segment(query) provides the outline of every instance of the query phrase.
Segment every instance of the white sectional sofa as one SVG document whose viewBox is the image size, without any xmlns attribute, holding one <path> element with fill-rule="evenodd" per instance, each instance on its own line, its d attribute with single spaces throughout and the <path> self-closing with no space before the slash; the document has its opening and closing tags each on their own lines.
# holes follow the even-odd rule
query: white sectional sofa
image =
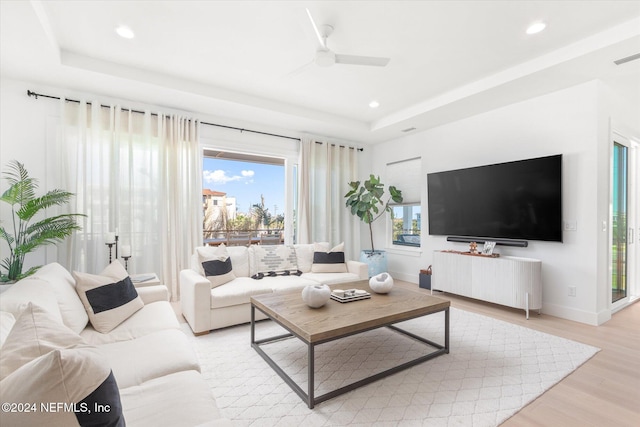
<svg viewBox="0 0 640 427">
<path fill-rule="evenodd" d="M 182 313 L 195 334 L 203 334 L 215 329 L 250 322 L 250 296 L 296 289 L 302 290 L 306 285 L 321 284 L 335 284 L 368 279 L 367 264 L 356 261 L 348 260 L 324 268 L 317 263 L 317 252 L 335 254 L 340 252 L 342 245 L 329 249 L 329 243 L 316 243 L 314 244 L 280 245 L 269 246 L 253 245 L 248 248 L 239 246 L 223 248 L 231 263 L 232 271 L 225 274 L 226 279 L 231 274 L 231 280 L 219 285 L 206 277 L 202 264 L 203 259 L 214 258 L 219 248 L 200 247 L 196 249 L 191 259 L 191 268 L 180 272 L 180 285 Z M 256 311 L 256 319 L 264 319 L 262 313 Z M 275 276 L 269 277 L 270 268 L 274 269 Z M 218 259 L 225 260 L 225 254 Z M 270 264 L 270 260 L 280 258 Z"/>
<path fill-rule="evenodd" d="M 163 285 L 138 288 L 137 292 L 144 305 L 108 333 L 98 332 L 88 321 L 88 315 L 76 291 L 76 282 L 73 276 L 59 264 L 53 263 L 43 267 L 34 275 L 18 282 L 0 295 L 1 324 L 0 381 L 0 401 L 14 405 L 15 411 L 0 411 L 0 425 L 29 426 L 68 426 L 79 425 L 75 411 L 86 412 L 72 396 L 86 396 L 79 388 L 92 387 L 91 364 L 97 365 L 115 379 L 122 414 L 118 422 L 111 425 L 144 426 L 189 426 L 230 424 L 227 420 L 222 419 L 210 390 L 200 372 L 199 364 L 188 339 L 181 329 L 173 309 L 168 301 L 168 291 Z M 51 380 L 43 367 L 48 363 L 47 357 L 60 365 L 60 369 L 53 369 L 64 374 L 62 380 Z M 74 363 L 78 354 L 90 355 Z M 118 410 L 113 403 L 108 410 Z M 24 404 L 36 404 L 27 408 Z"/>
</svg>

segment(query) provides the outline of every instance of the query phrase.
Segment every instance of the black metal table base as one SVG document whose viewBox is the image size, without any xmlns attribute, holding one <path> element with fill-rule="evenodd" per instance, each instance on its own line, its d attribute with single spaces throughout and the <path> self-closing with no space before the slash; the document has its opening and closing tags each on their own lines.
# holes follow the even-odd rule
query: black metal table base
<svg viewBox="0 0 640 427">
<path fill-rule="evenodd" d="M 300 337 L 293 333 L 289 333 L 258 340 L 255 339 L 255 307 L 252 303 L 251 308 L 251 345 L 256 351 L 269 365 L 311 409 L 317 404 L 383 378 L 444 354 L 449 354 L 449 328 L 450 320 L 448 307 L 442 310 L 445 314 L 444 337 L 444 346 L 404 330 L 392 324 L 381 325 L 368 330 L 386 327 L 437 349 L 432 352 L 394 367 L 362 379 L 316 397 L 314 393 L 315 346 L 327 342 L 339 339 L 365 331 L 355 333 L 314 343 L 307 343 Z M 308 351 L 308 391 L 304 391 L 261 347 L 261 345 L 293 337 L 297 337 L 307 345 Z M 268 317 L 287 330 L 287 328 L 275 319 L 271 318 L 268 314 L 263 312 Z"/>
</svg>

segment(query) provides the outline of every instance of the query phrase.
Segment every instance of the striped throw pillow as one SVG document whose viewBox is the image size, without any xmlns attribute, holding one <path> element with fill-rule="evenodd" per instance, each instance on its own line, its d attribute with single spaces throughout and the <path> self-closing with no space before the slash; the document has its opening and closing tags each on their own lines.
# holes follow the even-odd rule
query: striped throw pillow
<svg viewBox="0 0 640 427">
<path fill-rule="evenodd" d="M 346 273 L 348 270 L 345 261 L 344 246 L 344 242 L 327 251 L 322 245 L 314 244 L 314 252 L 313 263 L 311 269 L 312 272 L 317 273 Z"/>
<path fill-rule="evenodd" d="M 72 272 L 76 282 L 76 290 L 86 310 L 92 325 L 98 332 L 108 333 L 143 307 L 144 303 L 138 294 L 127 272 L 119 261 L 115 260 L 98 275 L 78 272 Z"/>
<path fill-rule="evenodd" d="M 198 261 L 202 268 L 202 272 L 206 278 L 210 281 L 212 289 L 227 283 L 237 278 L 233 270 L 232 262 L 224 244 L 217 247 L 211 247 L 197 248 Z"/>
</svg>

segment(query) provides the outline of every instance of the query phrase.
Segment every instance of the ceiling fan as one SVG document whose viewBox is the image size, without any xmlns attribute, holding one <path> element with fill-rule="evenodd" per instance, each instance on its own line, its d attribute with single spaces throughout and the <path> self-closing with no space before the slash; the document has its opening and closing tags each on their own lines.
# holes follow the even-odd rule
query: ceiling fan
<svg viewBox="0 0 640 427">
<path fill-rule="evenodd" d="M 391 58 L 350 55 L 338 54 L 329 49 L 327 45 L 327 39 L 335 29 L 330 25 L 325 25 L 317 26 L 308 8 L 307 7 L 306 11 L 319 42 L 319 46 L 316 52 L 315 62 L 318 66 L 325 67 L 333 66 L 335 64 L 357 65 L 370 66 L 378 66 L 382 67 L 387 65 Z"/>
</svg>

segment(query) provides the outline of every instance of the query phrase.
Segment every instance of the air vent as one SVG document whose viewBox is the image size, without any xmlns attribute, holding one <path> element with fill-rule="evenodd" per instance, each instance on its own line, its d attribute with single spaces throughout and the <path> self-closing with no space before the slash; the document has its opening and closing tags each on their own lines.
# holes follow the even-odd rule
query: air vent
<svg viewBox="0 0 640 427">
<path fill-rule="evenodd" d="M 630 62 L 634 60 L 640 59 L 640 53 L 638 53 L 627 57 L 616 60 L 613 62 L 617 65 L 621 65 L 625 63 Z"/>
<path fill-rule="evenodd" d="M 404 130 L 400 131 L 404 133 L 409 132 L 417 129 L 415 127 L 411 127 L 410 128 L 402 129 Z"/>
</svg>

